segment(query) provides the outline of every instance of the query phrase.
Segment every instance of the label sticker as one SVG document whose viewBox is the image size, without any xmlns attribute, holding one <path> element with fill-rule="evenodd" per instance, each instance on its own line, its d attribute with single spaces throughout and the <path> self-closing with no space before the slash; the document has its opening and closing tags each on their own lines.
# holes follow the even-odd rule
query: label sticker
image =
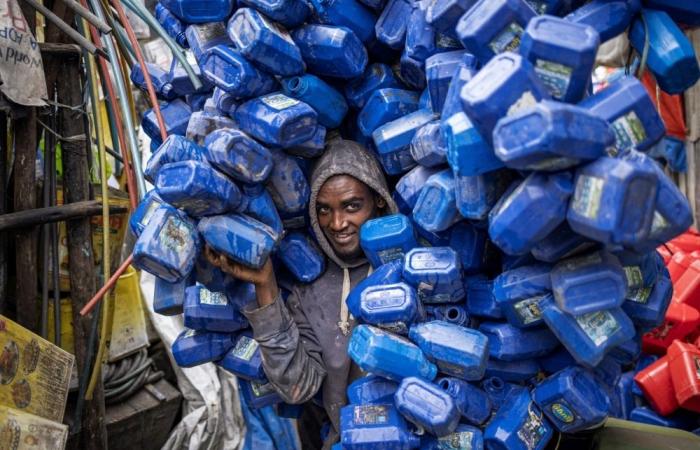
<svg viewBox="0 0 700 450">
<path fill-rule="evenodd" d="M 458 49 L 462 47 L 461 43 L 457 40 L 443 33 L 439 33 L 436 37 L 436 48 L 453 48 Z"/>
<path fill-rule="evenodd" d="M 508 110 L 506 115 L 509 116 L 513 115 L 522 110 L 533 106 L 537 104 L 537 100 L 534 96 L 531 91 L 528 90 L 523 93 L 518 100 L 511 105 Z"/>
<path fill-rule="evenodd" d="M 496 36 L 488 45 L 491 50 L 496 54 L 499 54 L 503 52 L 510 51 L 517 52 L 521 42 L 521 37 L 524 31 L 523 27 L 516 22 L 512 22 L 499 33 Z"/>
<path fill-rule="evenodd" d="M 387 249 L 376 252 L 378 257 L 383 265 L 391 261 L 398 259 L 403 259 L 404 255 L 403 249 L 399 247 L 395 247 Z"/>
<path fill-rule="evenodd" d="M 371 310 L 380 309 L 393 308 L 401 306 L 405 304 L 407 299 L 405 291 L 399 287 L 393 287 L 395 288 L 388 289 L 384 288 L 363 293 L 363 303 L 366 308 Z"/>
<path fill-rule="evenodd" d="M 580 175 L 577 180 L 574 196 L 571 207 L 575 212 L 589 219 L 595 219 L 598 217 L 603 190 L 605 182 L 602 178 L 585 175 Z"/>
<path fill-rule="evenodd" d="M 256 397 L 261 397 L 269 394 L 274 392 L 274 388 L 272 384 L 268 382 L 269 383 L 259 383 L 251 380 L 251 387 L 253 392 Z"/>
<path fill-rule="evenodd" d="M 239 359 L 246 361 L 250 361 L 255 353 L 259 346 L 257 342 L 253 339 L 247 336 L 242 336 L 237 342 L 232 352 L 233 356 Z"/>
<path fill-rule="evenodd" d="M 629 287 L 634 287 L 643 285 L 643 274 L 641 268 L 638 266 L 627 266 L 623 268 L 626 276 L 627 282 Z"/>
<path fill-rule="evenodd" d="M 564 403 L 554 403 L 550 406 L 550 410 L 555 418 L 561 422 L 568 424 L 574 422 L 575 416 L 569 407 Z"/>
<path fill-rule="evenodd" d="M 177 253 L 183 253 L 190 244 L 192 230 L 189 224 L 174 215 L 170 215 L 158 238 L 159 241 L 164 247 Z"/>
<path fill-rule="evenodd" d="M 642 304 L 647 304 L 652 290 L 652 288 L 648 287 L 643 288 L 634 290 L 628 295 L 627 300 L 637 303 Z"/>
<path fill-rule="evenodd" d="M 220 306 L 224 306 L 228 305 L 228 300 L 226 296 L 223 292 L 212 292 L 205 288 L 200 289 L 200 303 L 205 305 Z"/>
<path fill-rule="evenodd" d="M 473 431 L 463 431 L 454 433 L 438 438 L 438 450 L 472 450 Z"/>
<path fill-rule="evenodd" d="M 633 148 L 646 139 L 646 132 L 642 123 L 635 112 L 636 111 L 632 111 L 616 119 L 611 125 L 616 137 L 616 145 L 618 152 L 629 148 Z"/>
<path fill-rule="evenodd" d="M 547 296 L 546 295 L 542 295 L 519 301 L 513 305 L 514 309 L 521 321 L 523 325 L 528 325 L 542 319 L 542 312 L 540 306 L 540 301 Z"/>
<path fill-rule="evenodd" d="M 384 405 L 359 405 L 354 407 L 353 416 L 355 425 L 366 425 L 383 424 L 388 422 L 388 407 Z"/>
<path fill-rule="evenodd" d="M 535 414 L 530 407 L 528 413 L 528 417 L 522 427 L 518 430 L 517 435 L 528 450 L 532 450 L 538 447 L 539 444 L 545 435 L 547 431 L 544 425 L 542 418 Z"/>
<path fill-rule="evenodd" d="M 566 93 L 568 89 L 573 71 L 573 68 L 568 66 L 551 61 L 537 59 L 535 63 L 535 71 L 541 81 L 548 89 L 554 99 L 561 99 Z"/>
<path fill-rule="evenodd" d="M 608 310 L 603 310 L 576 316 L 575 318 L 580 327 L 596 347 L 600 347 L 616 332 L 620 329 L 620 325 Z"/>
<path fill-rule="evenodd" d="M 283 110 L 296 105 L 300 103 L 299 101 L 293 98 L 287 96 L 279 93 L 266 96 L 262 98 L 262 102 L 275 109 L 279 111 Z"/>
</svg>

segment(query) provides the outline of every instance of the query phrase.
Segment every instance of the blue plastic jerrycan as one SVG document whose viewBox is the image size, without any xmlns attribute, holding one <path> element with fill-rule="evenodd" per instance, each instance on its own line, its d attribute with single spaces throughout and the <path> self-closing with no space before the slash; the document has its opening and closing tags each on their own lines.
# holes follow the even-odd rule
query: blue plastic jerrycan
<svg viewBox="0 0 700 450">
<path fill-rule="evenodd" d="M 199 252 L 201 244 L 199 235 L 192 220 L 173 208 L 158 208 L 153 214 L 136 242 L 133 252 L 133 265 L 137 268 L 148 272 L 166 281 L 173 283 L 181 281 L 187 277 L 193 269 L 196 257 Z"/>
<path fill-rule="evenodd" d="M 307 17 L 311 13 L 311 9 L 308 3 L 299 1 L 289 0 L 276 1 L 272 2 L 264 0 L 240 0 L 242 4 L 250 7 L 262 13 L 268 18 L 283 25 L 288 28 L 293 28 L 303 23 Z"/>
<path fill-rule="evenodd" d="M 310 0 L 320 23 L 330 25 L 341 27 L 345 27 L 350 30 L 364 43 L 368 43 L 375 38 L 374 26 L 377 19 L 373 13 L 359 2 L 355 0 Z"/>
<path fill-rule="evenodd" d="M 198 89 L 195 88 L 184 67 L 177 58 L 173 58 L 170 69 L 168 78 L 174 92 L 179 96 L 189 96 L 195 94 L 205 94 L 209 92 L 213 89 L 213 85 L 206 79 L 202 75 L 201 69 L 193 51 L 187 50 L 185 53 L 186 60 L 192 68 L 193 72 L 202 83 L 202 87 Z M 195 110 L 194 106 L 192 109 Z"/>
<path fill-rule="evenodd" d="M 365 104 L 358 116 L 357 121 L 359 129 L 363 136 L 370 137 L 374 131 L 383 125 L 400 118 L 417 110 L 419 102 L 419 96 L 417 92 L 394 88 L 383 88 L 375 91 L 365 100 Z"/>
<path fill-rule="evenodd" d="M 266 190 L 264 185 L 260 184 L 243 184 L 242 189 L 246 204 L 245 214 L 263 223 L 271 228 L 277 235 L 281 236 L 283 231 L 283 225 L 274 203 L 270 195 Z"/>
<path fill-rule="evenodd" d="M 218 363 L 222 367 L 240 378 L 248 380 L 265 380 L 265 374 L 262 363 L 262 357 L 258 342 L 253 338 L 251 331 L 244 331 L 237 335 L 234 340 L 234 345 Z"/>
<path fill-rule="evenodd" d="M 554 263 L 562 259 L 573 256 L 592 249 L 596 247 L 596 243 L 574 232 L 569 225 L 567 221 L 560 225 L 545 238 L 539 242 L 532 248 L 531 253 L 536 260 L 549 263 Z"/>
<path fill-rule="evenodd" d="M 268 226 L 250 217 L 240 214 L 230 214 L 208 217 L 201 219 L 198 225 L 198 229 L 209 246 L 214 250 L 227 256 L 236 262 L 252 268 L 261 268 L 266 261 L 279 236 Z"/>
<path fill-rule="evenodd" d="M 482 425 L 491 416 L 492 406 L 489 396 L 481 389 L 463 380 L 456 378 L 446 377 L 436 380 L 437 384 L 449 394 L 453 399 L 457 408 L 464 419 L 470 423 L 477 425 Z"/>
<path fill-rule="evenodd" d="M 635 363 L 639 358 L 641 354 L 641 336 L 638 332 L 633 339 L 626 341 L 610 351 L 606 357 L 611 359 L 621 366 L 629 366 Z M 633 318 L 626 312 L 631 319 Z M 624 303 L 623 305 L 623 312 L 624 310 Z M 655 325 L 649 328 L 655 327 Z"/>
<path fill-rule="evenodd" d="M 430 433 L 438 437 L 446 436 L 455 430 L 460 420 L 460 413 L 451 395 L 435 384 L 417 377 L 408 377 L 403 379 L 394 395 L 394 401 L 399 412 L 410 422 Z"/>
<path fill-rule="evenodd" d="M 461 100 L 460 95 L 462 87 L 477 73 L 477 61 L 474 55 L 465 52 L 449 83 L 447 91 L 445 95 L 441 116 L 443 123 L 455 114 L 464 114 L 461 104 Z"/>
<path fill-rule="evenodd" d="M 547 445 L 553 434 L 553 429 L 551 425 L 531 398 L 530 392 L 526 389 L 519 389 L 509 394 L 484 431 L 484 440 L 487 448 L 495 450 L 543 450 Z"/>
<path fill-rule="evenodd" d="M 220 114 L 225 115 L 232 117 L 239 103 L 237 99 L 232 95 L 228 93 L 221 88 L 215 87 L 212 94 L 211 98 Z"/>
<path fill-rule="evenodd" d="M 637 326 L 643 329 L 650 329 L 659 326 L 663 323 L 666 311 L 670 303 L 673 293 L 673 288 L 668 271 L 664 268 L 656 281 L 651 285 L 646 286 L 628 293 L 622 305 L 622 309 Z"/>
<path fill-rule="evenodd" d="M 641 151 L 645 151 L 649 149 L 665 135 L 665 126 L 645 88 L 637 79 L 631 76 L 623 76 L 613 82 L 606 88 L 583 100 L 579 105 L 610 123 L 616 137 L 616 147 L 618 152 L 632 148 Z"/>
<path fill-rule="evenodd" d="M 298 162 L 293 158 L 279 151 L 272 151 L 274 166 L 267 183 L 267 189 L 283 221 L 286 228 L 303 228 L 305 224 L 305 215 L 310 196 L 310 188 L 306 178 Z"/>
<path fill-rule="evenodd" d="M 306 159 L 311 159 L 319 157 L 325 150 L 326 137 L 328 134 L 328 130 L 323 126 L 319 124 L 313 136 L 308 140 L 291 148 L 285 149 L 286 153 L 292 156 L 295 156 Z"/>
<path fill-rule="evenodd" d="M 591 373 L 577 366 L 572 366 L 547 378 L 533 390 L 532 397 L 535 402 L 558 431 L 562 432 L 571 433 L 583 430 L 600 424 L 607 418 L 610 401 L 605 392 Z"/>
<path fill-rule="evenodd" d="M 465 218 L 479 221 L 487 218 L 490 211 L 496 204 L 511 183 L 512 177 L 509 171 L 505 170 L 499 170 L 479 175 L 458 175 L 458 171 L 454 169 L 455 179 L 455 195 L 456 205 L 461 215 Z"/>
<path fill-rule="evenodd" d="M 177 95 L 173 90 L 172 86 L 169 81 L 169 73 L 157 65 L 152 63 L 146 63 L 146 69 L 152 81 L 155 92 L 159 99 L 169 101 L 177 97 Z M 134 64 L 131 69 L 130 76 L 131 81 L 139 88 L 144 91 L 147 91 L 147 86 L 144 72 L 140 64 Z"/>
<path fill-rule="evenodd" d="M 410 152 L 413 159 L 420 165 L 427 167 L 434 167 L 443 165 L 447 162 L 446 155 L 446 144 L 442 130 L 441 124 L 439 120 L 433 120 L 422 127 L 417 131 L 412 140 L 410 146 Z"/>
<path fill-rule="evenodd" d="M 179 282 L 171 283 L 156 277 L 155 281 L 153 307 L 156 313 L 166 316 L 172 316 L 182 314 L 184 309 L 185 297 L 185 290 L 195 282 L 191 276 Z"/>
<path fill-rule="evenodd" d="M 437 438 L 428 434 L 421 435 L 421 450 L 464 450 L 468 449 L 475 450 L 483 450 L 483 434 L 479 428 L 460 423 L 457 427 L 454 432 L 445 436 Z"/>
<path fill-rule="evenodd" d="M 379 404 L 393 402 L 393 396 L 398 386 L 396 382 L 387 379 L 376 375 L 367 375 L 354 381 L 348 386 L 347 391 L 348 403 L 356 405 Z"/>
<path fill-rule="evenodd" d="M 188 44 L 186 36 L 186 27 L 178 17 L 176 16 L 160 2 L 156 2 L 154 11 L 155 13 L 155 18 L 157 21 L 171 38 L 182 48 L 188 48 Z"/>
<path fill-rule="evenodd" d="M 591 74 L 595 64 L 595 57 L 601 40 L 596 30 L 589 26 L 572 22 L 552 16 L 545 15 L 533 18 L 529 23 L 522 38 L 520 53 L 531 62 L 537 75 L 554 99 L 570 103 L 575 103 L 581 100 L 584 96 L 591 83 Z"/>
<path fill-rule="evenodd" d="M 270 382 L 266 380 L 262 381 L 258 380 L 247 380 L 238 378 L 239 390 L 247 406 L 252 409 L 258 409 L 277 404 L 282 403 L 282 399 Z"/>
<path fill-rule="evenodd" d="M 495 56 L 504 52 L 517 52 L 520 46 L 523 33 L 529 21 L 535 16 L 534 12 L 524 0 L 479 0 L 458 20 L 456 27 L 456 32 L 461 42 L 468 51 L 476 56 L 479 61 L 484 65 Z"/>
<path fill-rule="evenodd" d="M 461 43 L 451 36 L 449 31 L 445 33 L 437 31 L 434 27 L 427 22 L 426 12 L 430 5 L 430 1 L 424 0 L 413 2 L 411 16 L 407 25 L 404 52 L 407 57 L 419 62 L 423 62 L 428 58 L 434 54 L 463 48 Z"/>
<path fill-rule="evenodd" d="M 485 268 L 487 261 L 487 245 L 488 236 L 485 231 L 474 226 L 465 220 L 454 225 L 450 230 L 449 246 L 457 252 L 460 258 L 463 273 L 468 274 L 475 274 Z"/>
<path fill-rule="evenodd" d="M 505 399 L 511 392 L 524 389 L 524 388 L 516 384 L 509 383 L 498 377 L 486 377 L 481 383 L 481 387 L 490 399 L 494 411 L 498 411 Z"/>
<path fill-rule="evenodd" d="M 486 276 L 480 274 L 466 277 L 464 281 L 464 286 L 466 291 L 468 312 L 472 315 L 485 318 L 496 319 L 500 319 L 504 318 L 503 312 L 501 311 L 500 306 L 493 295 L 493 281 L 488 279 Z"/>
<path fill-rule="evenodd" d="M 537 359 L 537 361 L 541 368 L 546 374 L 550 375 L 565 369 L 576 364 L 576 361 L 572 355 L 563 347 L 560 348 L 544 356 Z"/>
<path fill-rule="evenodd" d="M 192 113 L 192 110 L 188 104 L 178 98 L 169 102 L 161 102 L 160 107 L 162 116 L 165 123 L 167 136 L 176 135 L 185 136 L 189 120 Z M 143 130 L 151 140 L 159 144 L 163 142 L 161 137 L 160 128 L 153 109 L 149 109 L 144 113 L 141 124 Z"/>
<path fill-rule="evenodd" d="M 510 192 L 506 193 L 491 211 L 489 215 L 489 234 L 493 242 L 507 254 L 517 255 L 529 252 L 536 243 L 543 239 L 565 220 L 566 216 L 569 198 L 573 190 L 572 179 L 572 174 L 568 172 L 559 172 L 549 175 L 543 173 L 533 172 Z"/>
<path fill-rule="evenodd" d="M 410 250 L 404 257 L 403 277 L 406 282 L 416 287 L 419 298 L 424 304 L 437 303 L 453 303 L 463 299 L 465 294 L 461 276 L 461 262 L 456 252 L 448 247 L 421 247 Z"/>
<path fill-rule="evenodd" d="M 273 92 L 277 87 L 277 82 L 272 76 L 258 69 L 241 55 L 238 51 L 227 45 L 216 45 L 208 50 L 201 60 L 201 65 L 203 76 L 214 85 L 237 98 L 242 99 L 260 96 Z"/>
<path fill-rule="evenodd" d="M 446 156 L 448 163 L 453 170 L 457 178 L 472 177 L 496 170 L 503 167 L 503 162 L 496 156 L 490 143 L 484 139 L 468 116 L 461 110 L 442 120 L 441 125 L 446 143 Z M 446 107 L 450 104 L 446 102 Z"/>
<path fill-rule="evenodd" d="M 426 182 L 431 176 L 438 172 L 438 168 L 429 168 L 421 166 L 417 166 L 400 178 L 396 185 L 395 192 L 391 195 L 398 207 L 400 212 L 405 215 L 411 215 L 420 193 Z"/>
<path fill-rule="evenodd" d="M 161 4 L 169 10 L 182 21 L 189 24 L 200 23 L 217 22 L 225 20 L 231 13 L 234 6 L 235 2 L 231 0 L 216 0 L 212 1 L 198 0 L 161 0 Z"/>
<path fill-rule="evenodd" d="M 565 313 L 552 301 L 542 302 L 544 321 L 578 363 L 588 367 L 595 367 L 610 349 L 634 337 L 635 329 L 629 317 L 619 308 L 597 311 L 576 316 Z"/>
<path fill-rule="evenodd" d="M 393 49 L 398 50 L 404 47 L 407 25 L 411 15 L 412 6 L 410 0 L 388 0 L 375 25 L 375 33 L 378 40 Z"/>
<path fill-rule="evenodd" d="M 351 29 L 327 25 L 308 24 L 295 29 L 291 34 L 292 38 L 300 50 L 303 59 L 306 64 L 308 71 L 320 76 L 326 76 L 344 79 L 351 79 L 362 75 L 367 65 L 368 59 L 367 53 L 362 43 Z"/>
<path fill-rule="evenodd" d="M 545 355 L 555 349 L 559 344 L 554 334 L 545 328 L 522 329 L 514 327 L 508 323 L 492 322 L 482 322 L 478 329 L 488 338 L 489 346 L 489 353 L 492 358 L 504 361 L 516 361 L 534 358 Z"/>
<path fill-rule="evenodd" d="M 617 257 L 604 251 L 600 251 L 586 255 L 562 260 L 553 267 L 551 274 L 551 281 L 554 298 L 559 308 L 565 312 L 576 316 L 601 310 L 616 308 L 622 305 L 627 291 L 627 277 Z"/>
<path fill-rule="evenodd" d="M 212 48 L 219 45 L 227 47 L 232 44 L 226 32 L 226 27 L 224 22 L 209 22 L 211 23 L 193 24 L 188 26 L 185 33 L 190 49 L 194 55 L 197 62 L 201 64 L 206 53 Z"/>
<path fill-rule="evenodd" d="M 246 58 L 268 72 L 281 76 L 290 76 L 299 74 L 304 71 L 304 64 L 300 51 L 287 31 L 277 23 L 272 22 L 261 13 L 254 9 L 244 7 L 237 10 L 228 22 L 227 31 L 237 50 Z"/>
<path fill-rule="evenodd" d="M 652 9 L 667 12 L 676 22 L 690 25 L 700 25 L 700 4 L 692 0 L 645 0 L 645 6 Z"/>
<path fill-rule="evenodd" d="M 376 129 L 372 134 L 372 138 L 380 161 L 385 171 L 391 175 L 397 175 L 405 172 L 412 168 L 416 163 L 411 156 L 410 149 L 411 142 L 416 133 L 421 127 L 435 119 L 435 114 L 428 109 L 421 109 L 387 123 Z"/>
<path fill-rule="evenodd" d="M 648 237 L 653 219 L 655 202 L 657 195 L 658 178 L 653 168 L 640 162 L 607 157 L 603 157 L 578 169 L 576 173 L 575 187 L 567 215 L 567 219 L 572 229 L 577 233 L 605 244 L 621 244 L 631 246 L 644 241 Z"/>
<path fill-rule="evenodd" d="M 362 76 L 350 81 L 345 85 L 344 94 L 349 105 L 357 109 L 362 109 L 367 101 L 373 94 L 373 93 L 382 89 L 395 88 L 401 88 L 390 67 L 385 64 L 379 63 L 372 63 L 367 66 Z"/>
<path fill-rule="evenodd" d="M 363 292 L 371 287 L 389 285 L 395 284 L 401 282 L 401 278 L 403 267 L 403 259 L 394 259 L 385 264 L 380 266 L 364 279 L 359 282 L 350 292 L 346 300 L 349 312 L 355 317 L 361 317 L 361 297 Z"/>
<path fill-rule="evenodd" d="M 419 448 L 420 438 L 409 431 L 407 423 L 392 403 L 388 402 L 384 404 L 375 404 L 349 405 L 340 409 L 340 440 L 343 450 L 368 450 L 380 448 L 390 450 L 407 450 Z"/>
<path fill-rule="evenodd" d="M 437 30 L 447 32 L 452 31 L 462 15 L 468 11 L 476 2 L 476 0 L 439 0 L 428 3 L 426 11 L 426 21 Z"/>
<path fill-rule="evenodd" d="M 438 112 L 442 111 L 452 79 L 456 72 L 460 67 L 467 53 L 463 50 L 455 50 L 457 51 L 442 52 L 429 57 L 425 62 L 426 80 L 430 95 L 432 110 Z"/>
<path fill-rule="evenodd" d="M 280 147 L 291 147 L 301 144 L 314 136 L 317 126 L 317 113 L 306 103 L 278 92 L 270 94 L 250 100 L 240 105 L 233 116 L 238 123 L 241 130 L 264 143 Z"/>
<path fill-rule="evenodd" d="M 614 395 L 618 398 L 616 401 L 620 406 L 618 414 L 614 415 L 610 412 L 610 416 L 625 420 L 629 420 L 630 414 L 631 412 L 636 406 L 635 398 L 632 392 L 632 386 L 635 384 L 634 379 L 635 371 L 630 371 L 623 374 L 615 387 Z"/>
<path fill-rule="evenodd" d="M 456 205 L 455 190 L 455 177 L 450 169 L 445 169 L 431 176 L 426 182 L 417 200 L 413 210 L 413 219 L 424 229 L 431 232 L 437 232 L 446 230 L 455 223 L 461 219 L 459 212 Z"/>
<path fill-rule="evenodd" d="M 144 197 L 129 218 L 129 226 L 133 234 L 138 238 L 150 220 L 156 210 L 160 208 L 169 208 L 174 209 L 160 198 L 155 190 L 150 190 Z"/>
<path fill-rule="evenodd" d="M 549 293 L 551 286 L 550 276 L 551 266 L 544 264 L 523 266 L 504 272 L 494 279 L 493 292 L 501 310 L 510 324 L 515 327 L 522 328 L 528 328 L 543 324 L 542 309 L 539 304 Z"/>
<path fill-rule="evenodd" d="M 404 378 L 414 376 L 430 380 L 434 379 L 437 373 L 437 367 L 427 359 L 418 346 L 399 336 L 372 326 L 360 324 L 354 328 L 348 346 L 348 356 L 363 370 L 396 381 L 400 381 Z"/>
<path fill-rule="evenodd" d="M 225 174 L 238 181 L 245 183 L 259 183 L 265 181 L 272 171 L 273 161 L 269 150 L 240 130 L 231 128 L 223 128 L 212 132 L 206 138 L 204 142 L 204 156 L 212 165 Z"/>
<path fill-rule="evenodd" d="M 207 91 L 200 93 L 188 94 L 184 97 L 186 102 L 189 106 L 191 108 L 192 112 L 203 111 L 206 103 L 211 97 L 213 90 L 213 86 L 210 85 L 208 81 L 199 75 L 197 75 L 205 86 Z"/>
<path fill-rule="evenodd" d="M 402 83 L 412 89 L 421 91 L 426 87 L 426 83 L 424 67 L 424 61 L 422 61 L 412 58 L 404 51 L 400 59 L 398 69 L 399 71 L 398 76 Z"/>
<path fill-rule="evenodd" d="M 493 134 L 495 155 L 502 160 L 507 167 L 520 170 L 557 171 L 575 166 L 584 161 L 593 160 L 606 155 L 606 150 L 614 146 L 615 136 L 609 124 L 603 119 L 580 107 L 552 101 L 545 100 L 530 108 L 524 109 L 517 113 L 499 120 Z"/>
<path fill-rule="evenodd" d="M 479 331 L 457 325 L 444 321 L 437 320 L 429 322 L 416 324 L 410 328 L 409 338 L 419 346 L 430 360 L 434 362 L 442 373 L 462 379 L 473 381 L 481 379 L 484 373 L 489 352 L 489 342 L 486 336 Z"/>
<path fill-rule="evenodd" d="M 625 273 L 627 288 L 628 292 L 639 289 L 643 287 L 653 285 L 659 275 L 659 264 L 657 260 L 658 253 L 653 250 L 646 253 L 639 253 L 631 251 L 620 251 L 615 253 Z M 660 267 L 664 267 L 662 263 Z"/>
<path fill-rule="evenodd" d="M 428 305 L 424 308 L 426 312 L 426 317 L 428 321 L 438 320 L 447 322 L 464 327 L 468 327 L 471 323 L 469 314 L 466 308 L 466 304 L 446 304 L 442 305 Z"/>
<path fill-rule="evenodd" d="M 413 227 L 409 218 L 402 214 L 394 214 L 369 220 L 362 225 L 360 231 L 360 244 L 366 256 L 374 268 L 376 268 L 393 260 L 398 259 L 402 259 L 406 253 L 418 245 Z"/>
<path fill-rule="evenodd" d="M 309 283 L 315 280 L 323 274 L 326 268 L 325 261 L 325 257 L 314 242 L 309 237 L 303 233 L 298 231 L 292 231 L 284 236 L 280 242 L 277 254 L 288 270 L 290 271 L 297 281 L 304 283 Z"/>
<path fill-rule="evenodd" d="M 505 361 L 493 358 L 490 358 L 486 367 L 485 377 L 496 377 L 505 381 L 513 383 L 523 383 L 530 382 L 538 376 L 541 369 L 536 358 L 514 361 Z"/>
<path fill-rule="evenodd" d="M 566 16 L 565 19 L 575 23 L 591 26 L 599 33 L 601 43 L 609 40 L 625 31 L 630 24 L 634 16 L 640 10 L 640 0 L 594 0 L 589 3 L 578 8 Z"/>
<path fill-rule="evenodd" d="M 185 330 L 176 338 L 172 345 L 172 352 L 176 363 L 181 367 L 192 367 L 221 359 L 228 350 L 233 346 L 232 335 L 228 333 L 219 333 L 203 331 Z"/>
<path fill-rule="evenodd" d="M 238 310 L 242 310 L 257 300 L 255 290 L 255 286 L 253 283 L 241 282 L 236 282 L 228 292 L 229 301 L 233 303 Z"/>
<path fill-rule="evenodd" d="M 500 118 L 514 114 L 523 109 L 533 106 L 539 101 L 549 99 L 550 95 L 537 76 L 533 65 L 526 59 L 516 53 L 506 52 L 495 57 L 487 64 L 470 80 L 463 87 L 460 94 L 464 111 L 469 117 L 485 140 L 492 142 L 492 132 Z"/>
<path fill-rule="evenodd" d="M 191 161 L 182 161 L 164 165 L 158 173 L 156 181 L 157 192 L 163 200 L 195 217 L 215 215 L 244 208 L 243 199 L 237 186 L 227 177 L 205 162 Z"/>
<path fill-rule="evenodd" d="M 319 124 L 327 128 L 337 128 L 342 122 L 348 110 L 347 104 L 343 96 L 332 87 L 318 77 L 310 74 L 284 79 L 282 82 L 283 93 L 287 96 L 301 100 L 313 108 L 316 112 L 318 116 L 317 120 Z"/>
<path fill-rule="evenodd" d="M 184 309 L 184 326 L 191 329 L 227 333 L 231 333 L 242 329 L 248 327 L 248 321 L 236 308 L 228 299 L 226 292 L 213 292 L 201 285 L 195 285 L 187 288 L 186 291 Z"/>
</svg>

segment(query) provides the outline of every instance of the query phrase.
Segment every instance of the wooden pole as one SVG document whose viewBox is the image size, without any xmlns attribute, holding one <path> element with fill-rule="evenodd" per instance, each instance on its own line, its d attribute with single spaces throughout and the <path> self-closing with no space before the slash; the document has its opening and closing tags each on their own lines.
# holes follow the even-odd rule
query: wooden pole
<svg viewBox="0 0 700 450">
<path fill-rule="evenodd" d="M 102 202 L 95 200 L 88 200 L 65 205 L 61 205 L 5 214 L 0 214 L 0 232 L 10 229 L 27 227 L 64 221 L 76 218 L 84 217 L 97 216 L 102 214 Z M 117 214 L 128 212 L 128 208 L 115 206 L 110 206 L 110 213 Z"/>
</svg>

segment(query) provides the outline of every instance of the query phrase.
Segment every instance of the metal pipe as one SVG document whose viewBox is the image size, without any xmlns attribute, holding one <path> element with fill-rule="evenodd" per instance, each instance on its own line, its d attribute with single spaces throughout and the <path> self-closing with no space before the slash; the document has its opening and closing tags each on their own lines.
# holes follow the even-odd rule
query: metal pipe
<svg viewBox="0 0 700 450">
<path fill-rule="evenodd" d="M 111 277 L 84 307 L 80 311 L 80 315 L 84 316 L 90 313 L 100 301 L 103 296 L 115 285 L 121 275 L 126 271 L 133 261 L 133 255 L 129 255 L 119 268 L 113 273 Z"/>
<path fill-rule="evenodd" d="M 63 3 L 78 15 L 86 20 L 98 29 L 104 34 L 108 34 L 112 32 L 112 28 L 108 24 L 101 20 L 90 11 L 82 6 L 78 3 L 73 0 L 62 0 Z"/>
</svg>

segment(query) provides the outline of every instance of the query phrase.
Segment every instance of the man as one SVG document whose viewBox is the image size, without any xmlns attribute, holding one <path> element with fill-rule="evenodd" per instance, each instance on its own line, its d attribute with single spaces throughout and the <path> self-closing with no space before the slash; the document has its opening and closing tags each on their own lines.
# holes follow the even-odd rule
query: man
<svg viewBox="0 0 700 450">
<path fill-rule="evenodd" d="M 345 305 L 345 299 L 352 288 L 370 273 L 370 267 L 360 247 L 359 232 L 363 223 L 374 217 L 397 212 L 397 208 L 390 195 L 381 169 L 374 156 L 357 143 L 338 139 L 328 143 L 326 151 L 317 163 L 310 180 L 311 188 L 309 215 L 314 234 L 329 260 L 325 273 L 312 284 L 295 286 L 285 305 L 281 298 L 270 261 L 259 271 L 244 267 L 207 249 L 208 257 L 216 265 L 236 278 L 254 283 L 256 287 L 257 304 L 243 310 L 251 325 L 262 352 L 265 374 L 285 401 L 292 404 L 306 403 L 299 426 L 303 449 L 318 448 L 320 443 L 318 420 L 320 415 L 330 418 L 331 429 L 322 447 L 327 449 L 338 440 L 340 408 L 346 404 L 346 386 L 362 372 L 352 363 L 347 354 L 347 344 L 354 322 Z M 319 391 L 322 396 L 323 410 L 309 402 Z"/>
</svg>

